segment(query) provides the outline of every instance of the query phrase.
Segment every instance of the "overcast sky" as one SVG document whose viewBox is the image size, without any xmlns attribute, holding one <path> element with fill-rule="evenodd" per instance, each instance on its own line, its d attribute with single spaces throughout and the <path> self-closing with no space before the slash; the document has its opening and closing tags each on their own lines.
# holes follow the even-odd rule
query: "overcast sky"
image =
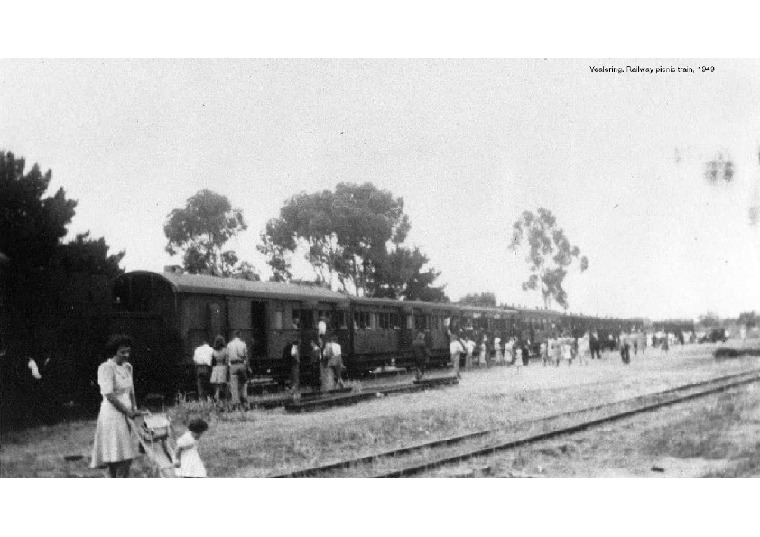
<svg viewBox="0 0 760 537">
<path fill-rule="evenodd" d="M 469 292 L 494 291 L 500 301 L 539 306 L 541 298 L 520 289 L 528 271 L 523 256 L 509 251 L 510 227 L 523 210 L 545 207 L 554 212 L 568 236 L 590 259 L 589 271 L 566 279 L 571 310 L 589 314 L 692 318 L 709 310 L 728 317 L 760 306 L 760 229 L 749 225 L 748 210 L 760 186 L 760 60 L 607 60 L 324 60 L 132 60 L 0 60 L 0 147 L 53 171 L 53 188 L 60 186 L 79 203 L 70 234 L 87 230 L 105 238 L 114 251 L 125 250 L 124 268 L 160 271 L 165 264 L 181 263 L 164 252 L 163 224 L 168 213 L 203 187 L 224 194 L 243 211 L 250 228 L 229 245 L 269 275 L 255 247 L 264 224 L 294 192 L 332 189 L 339 181 L 370 182 L 403 198 L 413 226 L 407 242 L 420 247 L 431 259 L 453 300 Z M 721 150 L 735 161 L 734 183 L 710 186 L 702 176 L 703 163 Z M 590 66 L 627 67 L 690 66 L 695 73 L 591 72 Z M 714 72 L 700 72 L 701 65 L 714 66 Z"/>
</svg>

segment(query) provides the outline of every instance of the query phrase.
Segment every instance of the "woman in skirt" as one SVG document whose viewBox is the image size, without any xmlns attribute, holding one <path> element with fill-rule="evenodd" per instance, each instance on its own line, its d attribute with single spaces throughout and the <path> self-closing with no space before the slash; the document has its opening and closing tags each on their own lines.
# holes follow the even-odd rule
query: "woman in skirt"
<svg viewBox="0 0 760 537">
<path fill-rule="evenodd" d="M 131 351 L 132 340 L 129 336 L 118 335 L 110 337 L 106 345 L 106 354 L 111 357 L 99 366 L 97 374 L 101 393 L 103 397 L 98 418 L 92 455 L 91 468 L 107 468 L 109 477 L 128 477 L 132 459 L 139 457 L 137 432 L 132 420 L 143 413 L 137 410 L 133 382 L 132 368 L 128 361 Z"/>
<path fill-rule="evenodd" d="M 214 339 L 212 358 L 212 370 L 210 379 L 210 383 L 215 389 L 215 401 L 218 405 L 220 401 L 220 393 L 225 392 L 229 379 L 229 368 L 228 357 L 225 340 L 223 336 L 219 335 Z"/>
</svg>

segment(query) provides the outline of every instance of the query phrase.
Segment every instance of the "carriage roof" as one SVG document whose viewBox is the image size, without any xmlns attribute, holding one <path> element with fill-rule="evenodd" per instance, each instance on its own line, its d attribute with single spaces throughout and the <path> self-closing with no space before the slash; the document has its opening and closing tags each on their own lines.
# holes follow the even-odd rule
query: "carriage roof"
<svg viewBox="0 0 760 537">
<path fill-rule="evenodd" d="M 153 274 L 168 281 L 178 293 L 189 293 L 212 294 L 271 298 L 287 300 L 301 300 L 340 303 L 348 303 L 348 296 L 320 287 L 274 282 L 251 281 L 237 278 L 229 278 L 207 275 L 176 273 L 167 272 L 159 274 L 137 271 L 128 274 L 127 276 L 135 274 Z"/>
</svg>

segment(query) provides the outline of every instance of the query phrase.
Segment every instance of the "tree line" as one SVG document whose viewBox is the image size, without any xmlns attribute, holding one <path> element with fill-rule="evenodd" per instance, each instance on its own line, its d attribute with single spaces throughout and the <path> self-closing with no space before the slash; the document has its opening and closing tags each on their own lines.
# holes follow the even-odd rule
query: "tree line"
<svg viewBox="0 0 760 537">
<path fill-rule="evenodd" d="M 268 220 L 260 234 L 256 249 L 264 255 L 273 281 L 298 283 L 292 268 L 298 257 L 306 261 L 314 273 L 310 282 L 360 296 L 448 303 L 445 286 L 437 284 L 440 273 L 421 249 L 406 243 L 412 225 L 401 198 L 370 183 L 356 184 L 341 181 L 333 190 L 295 193 L 284 202 L 277 216 Z M 122 272 L 120 264 L 126 252 L 111 253 L 104 237 L 94 238 L 86 231 L 65 242 L 68 227 L 76 213 L 77 201 L 68 198 L 63 188 L 48 194 L 52 171 L 43 172 L 37 163 L 28 171 L 25 160 L 8 151 L 0 151 L 0 311 L 3 317 L 1 338 L 34 339 L 41 326 L 61 324 L 59 320 L 95 298 L 72 292 L 71 281 L 107 281 Z M 204 188 L 189 198 L 183 207 L 173 209 L 167 216 L 163 228 L 167 253 L 179 257 L 186 272 L 261 280 L 261 271 L 226 246 L 230 240 L 248 227 L 242 210 L 233 206 L 228 197 Z M 550 211 L 540 207 L 537 212 L 525 211 L 514 224 L 511 249 L 525 252 L 530 273 L 522 289 L 540 292 L 548 308 L 553 301 L 567 308 L 567 294 L 561 285 L 571 264 L 576 262 L 584 272 L 589 261 L 571 244 Z M 494 292 L 465 295 L 463 303 L 496 306 Z"/>
</svg>

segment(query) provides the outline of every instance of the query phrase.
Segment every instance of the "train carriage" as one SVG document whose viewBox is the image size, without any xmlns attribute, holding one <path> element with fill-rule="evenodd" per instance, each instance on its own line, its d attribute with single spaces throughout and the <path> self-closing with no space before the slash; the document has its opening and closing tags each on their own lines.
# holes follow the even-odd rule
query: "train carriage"
<svg viewBox="0 0 760 537">
<path fill-rule="evenodd" d="M 111 317 L 111 331 L 129 333 L 134 339 L 135 385 L 145 391 L 164 392 L 178 390 L 191 385 L 193 350 L 205 340 L 211 342 L 219 333 L 229 340 L 235 331 L 240 331 L 241 337 L 249 346 L 251 367 L 255 374 L 268 374 L 280 379 L 287 378 L 290 364 L 282 360 L 283 349 L 294 340 L 300 341 L 303 349 L 308 349 L 309 340 L 318 340 L 318 322 L 321 317 L 328 317 L 342 345 L 350 346 L 346 319 L 350 303 L 345 295 L 317 287 L 168 272 L 161 274 L 139 271 L 117 277 L 113 285 L 115 310 Z"/>
</svg>

